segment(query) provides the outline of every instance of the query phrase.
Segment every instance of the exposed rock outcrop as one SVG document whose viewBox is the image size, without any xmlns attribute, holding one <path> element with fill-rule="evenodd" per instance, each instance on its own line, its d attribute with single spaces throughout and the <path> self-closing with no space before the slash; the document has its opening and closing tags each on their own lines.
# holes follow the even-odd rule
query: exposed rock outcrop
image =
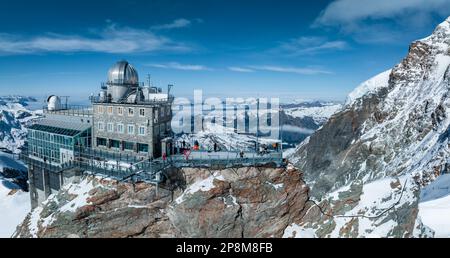
<svg viewBox="0 0 450 258">
<path fill-rule="evenodd" d="M 230 169 L 212 170 L 200 168 L 187 168 L 171 171 L 170 182 L 186 189 L 178 189 L 173 192 L 169 190 L 144 183 L 133 184 L 102 179 L 95 177 L 88 177 L 78 182 L 66 186 L 56 195 L 52 196 L 41 206 L 32 211 L 18 228 L 15 237 L 281 237 L 286 227 L 301 217 L 307 200 L 309 189 L 302 180 L 302 173 L 292 168 L 245 167 Z"/>
</svg>

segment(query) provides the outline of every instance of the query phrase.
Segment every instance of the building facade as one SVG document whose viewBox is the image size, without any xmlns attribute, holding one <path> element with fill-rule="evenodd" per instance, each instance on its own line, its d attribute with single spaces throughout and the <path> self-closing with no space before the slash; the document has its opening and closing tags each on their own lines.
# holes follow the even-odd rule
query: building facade
<svg viewBox="0 0 450 258">
<path fill-rule="evenodd" d="M 94 114 L 93 121 L 93 147 L 100 150 L 107 150 L 146 157 L 161 157 L 161 140 L 171 134 L 171 127 L 172 111 L 169 103 L 153 104 L 148 103 L 142 104 L 120 103 L 93 103 Z"/>
</svg>

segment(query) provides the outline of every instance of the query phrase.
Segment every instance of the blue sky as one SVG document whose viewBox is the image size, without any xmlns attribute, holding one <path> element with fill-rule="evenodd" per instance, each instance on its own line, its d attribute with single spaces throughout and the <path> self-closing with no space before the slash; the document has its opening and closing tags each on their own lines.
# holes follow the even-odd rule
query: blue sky
<svg viewBox="0 0 450 258">
<path fill-rule="evenodd" d="M 108 68 L 117 60 L 126 59 L 138 68 L 142 82 L 150 74 L 155 85 L 164 87 L 168 84 L 175 84 L 174 93 L 179 96 L 192 96 L 194 89 L 203 89 L 205 95 L 222 97 L 231 96 L 278 96 L 282 98 L 344 100 L 346 95 L 361 82 L 397 64 L 407 53 L 409 42 L 429 35 L 437 24 L 450 15 L 450 0 L 372 0 L 304 1 L 257 0 L 237 1 L 215 0 L 93 1 L 32 1 L 16 0 L 3 3 L 0 12 L 0 95 L 13 94 L 24 94 L 42 97 L 49 94 L 71 95 L 74 100 L 85 99 L 90 93 L 98 91 L 101 82 L 105 81 Z"/>
</svg>

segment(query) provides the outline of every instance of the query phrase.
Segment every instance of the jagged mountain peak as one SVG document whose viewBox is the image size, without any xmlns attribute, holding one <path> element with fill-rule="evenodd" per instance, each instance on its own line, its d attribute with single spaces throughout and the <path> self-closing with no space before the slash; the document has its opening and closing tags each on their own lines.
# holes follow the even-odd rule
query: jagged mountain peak
<svg viewBox="0 0 450 258">
<path fill-rule="evenodd" d="M 450 153 L 449 144 L 450 126 L 450 24 L 449 19 L 437 26 L 429 37 L 413 42 L 410 46 L 407 56 L 391 70 L 382 73 L 363 83 L 350 94 L 344 110 L 336 114 L 304 144 L 300 147 L 292 160 L 304 173 L 313 197 L 323 202 L 322 206 L 339 216 L 345 215 L 341 219 L 333 218 L 334 226 L 330 226 L 329 216 L 324 216 L 320 219 L 312 218 L 305 220 L 302 226 L 317 229 L 321 236 L 341 235 L 345 228 L 349 235 L 366 236 L 382 227 L 387 227 L 385 231 L 376 234 L 382 236 L 419 236 L 428 232 L 418 216 L 418 207 L 421 188 L 430 183 L 441 174 L 448 172 Z M 395 211 L 375 212 L 381 206 L 389 206 L 389 202 L 396 199 L 397 187 L 409 197 L 398 200 L 394 210 L 403 210 L 409 216 L 398 216 Z M 363 203 L 364 195 L 380 196 L 370 203 Z M 366 214 L 371 218 L 361 217 L 355 222 L 353 215 Z M 316 208 L 310 212 L 317 212 Z"/>
</svg>

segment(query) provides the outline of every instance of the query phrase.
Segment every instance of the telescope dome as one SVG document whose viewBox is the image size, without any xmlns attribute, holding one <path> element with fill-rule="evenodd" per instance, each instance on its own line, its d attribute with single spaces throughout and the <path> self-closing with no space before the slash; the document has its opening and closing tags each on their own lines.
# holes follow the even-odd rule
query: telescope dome
<svg viewBox="0 0 450 258">
<path fill-rule="evenodd" d="M 109 70 L 108 75 L 108 79 L 107 84 L 112 85 L 129 85 L 133 86 L 138 85 L 138 80 L 139 82 L 137 70 L 130 64 L 126 61 L 122 60 L 113 65 Z"/>
<path fill-rule="evenodd" d="M 60 97 L 53 95 L 52 95 L 48 97 L 47 102 L 47 109 L 50 111 L 56 111 L 61 109 L 61 101 Z"/>
</svg>

